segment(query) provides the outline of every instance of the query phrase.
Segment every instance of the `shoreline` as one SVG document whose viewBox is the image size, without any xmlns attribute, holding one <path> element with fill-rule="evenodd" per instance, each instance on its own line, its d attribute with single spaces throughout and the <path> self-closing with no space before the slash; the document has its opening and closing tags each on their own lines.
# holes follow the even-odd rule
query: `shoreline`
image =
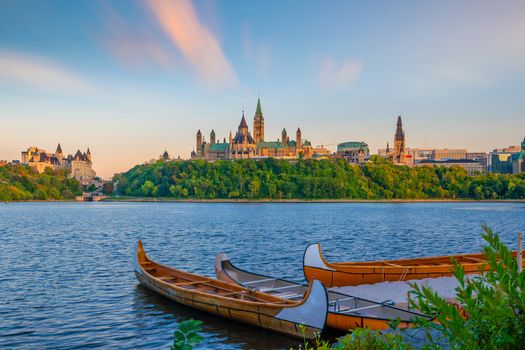
<svg viewBox="0 0 525 350">
<path fill-rule="evenodd" d="M 248 203 L 338 203 L 380 203 L 384 204 L 393 203 L 525 203 L 525 199 L 504 199 L 486 200 L 464 199 L 379 199 L 375 200 L 365 199 L 275 199 L 186 199 L 164 198 L 128 197 L 109 197 L 98 202 L 105 202 L 114 203 L 118 202 L 131 203 Z M 32 200 L 10 201 L 0 201 L 0 204 L 17 203 L 87 203 L 90 201 L 77 201 L 74 199 L 66 199 L 62 200 Z"/>
<path fill-rule="evenodd" d="M 303 199 L 257 199 L 253 200 L 247 199 L 182 199 L 160 198 L 126 198 L 122 199 L 116 198 L 109 198 L 102 200 L 105 202 L 155 202 L 178 203 L 525 203 L 525 200 L 521 199 L 484 200 L 462 199 L 394 199 L 390 200 L 382 199 L 377 200 L 355 199 L 317 199 L 313 200 Z"/>
</svg>

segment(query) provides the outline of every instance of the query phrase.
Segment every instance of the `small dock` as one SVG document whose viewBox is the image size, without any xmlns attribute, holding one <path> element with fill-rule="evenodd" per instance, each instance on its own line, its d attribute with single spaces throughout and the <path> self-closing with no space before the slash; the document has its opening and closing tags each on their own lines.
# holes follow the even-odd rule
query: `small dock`
<svg viewBox="0 0 525 350">
<path fill-rule="evenodd" d="M 75 199 L 76 201 L 81 202 L 97 202 L 103 200 L 107 198 L 107 196 L 100 193 L 95 192 L 91 193 L 85 192 L 80 196 L 76 196 Z"/>
</svg>

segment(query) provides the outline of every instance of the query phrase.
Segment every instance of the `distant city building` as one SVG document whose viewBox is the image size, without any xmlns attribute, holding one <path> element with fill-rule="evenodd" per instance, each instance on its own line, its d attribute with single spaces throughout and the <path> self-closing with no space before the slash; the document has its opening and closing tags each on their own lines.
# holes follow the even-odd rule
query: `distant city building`
<svg viewBox="0 0 525 350">
<path fill-rule="evenodd" d="M 451 159 L 466 159 L 467 157 L 467 150 L 465 149 L 436 149 L 432 151 L 432 154 L 430 159 L 434 160 Z"/>
<path fill-rule="evenodd" d="M 37 147 L 30 147 L 25 151 L 21 151 L 21 163 L 29 166 L 35 169 L 40 173 L 44 172 L 45 169 L 49 167 L 53 170 L 66 169 L 70 171 L 72 177 L 78 180 L 81 184 L 85 185 L 90 183 L 95 178 L 96 174 L 92 167 L 92 156 L 89 148 L 83 153 L 78 150 L 73 157 L 70 153 L 66 158 L 63 152 L 60 144 L 58 144 L 56 151 L 53 153 L 49 153 L 44 150 Z"/>
<path fill-rule="evenodd" d="M 0 166 L 4 166 L 8 164 L 10 163 L 4 160 L 0 160 Z"/>
<path fill-rule="evenodd" d="M 519 174 L 525 172 L 525 136 L 521 144 L 521 151 L 516 153 L 512 154 L 511 158 L 512 168 L 512 173 L 515 174 Z"/>
<path fill-rule="evenodd" d="M 368 161 L 370 157 L 368 144 L 364 142 L 359 142 L 352 141 L 348 142 L 337 144 L 337 150 L 336 157 L 340 158 L 344 158 L 351 163 L 360 164 Z"/>
<path fill-rule="evenodd" d="M 301 130 L 298 128 L 295 134 L 295 140 L 291 140 L 287 133 L 286 129 L 282 129 L 281 138 L 274 141 L 265 141 L 265 126 L 260 99 L 258 99 L 253 122 L 254 130 L 253 138 L 250 132 L 243 111 L 241 121 L 233 138 L 231 131 L 227 143 L 225 138 L 222 143 L 216 141 L 216 135 L 213 129 L 210 134 L 210 143 L 206 142 L 200 130 L 198 130 L 196 137 L 196 150 L 191 153 L 191 159 L 203 159 L 207 160 L 230 159 L 262 158 L 269 157 L 294 159 L 300 157 L 309 158 L 314 156 L 314 150 L 309 141 L 303 139 Z"/>
<path fill-rule="evenodd" d="M 510 146 L 508 147 L 499 149 L 495 149 L 488 154 L 488 158 L 487 169 L 489 173 L 512 174 L 513 172 L 512 155 L 513 155 L 522 151 L 522 146 Z"/>
<path fill-rule="evenodd" d="M 166 161 L 172 160 L 171 159 L 168 152 L 167 151 L 166 149 L 159 157 L 159 160 Z"/>
<path fill-rule="evenodd" d="M 487 170 L 488 160 L 488 154 L 484 152 L 467 152 L 466 157 L 467 159 L 471 159 L 476 161 L 480 163 L 484 168 L 484 172 L 488 171 Z"/>
<path fill-rule="evenodd" d="M 462 168 L 466 170 L 469 175 L 476 175 L 484 173 L 484 167 L 478 162 L 474 160 L 470 159 L 444 159 L 438 160 L 428 159 L 426 160 L 422 160 L 415 165 L 418 166 L 439 166 L 450 167 L 457 166 Z"/>
</svg>

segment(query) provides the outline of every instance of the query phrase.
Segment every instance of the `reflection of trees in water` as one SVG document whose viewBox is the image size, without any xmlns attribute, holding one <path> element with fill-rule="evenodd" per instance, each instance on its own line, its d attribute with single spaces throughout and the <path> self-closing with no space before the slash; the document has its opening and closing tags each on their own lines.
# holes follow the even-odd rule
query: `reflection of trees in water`
<svg viewBox="0 0 525 350">
<path fill-rule="evenodd" d="M 133 301 L 133 312 L 135 316 L 135 322 L 137 337 L 149 338 L 154 339 L 162 345 L 166 343 L 164 340 L 171 344 L 176 324 L 191 318 L 203 321 L 203 330 L 202 334 L 205 338 L 204 344 L 212 344 L 218 348 L 234 348 L 269 349 L 297 347 L 301 341 L 259 328 L 232 321 L 196 310 L 177 303 L 161 296 L 141 285 L 137 285 L 134 292 Z M 144 346 L 154 345 L 144 342 Z M 232 344 L 230 346 L 223 344 Z"/>
</svg>

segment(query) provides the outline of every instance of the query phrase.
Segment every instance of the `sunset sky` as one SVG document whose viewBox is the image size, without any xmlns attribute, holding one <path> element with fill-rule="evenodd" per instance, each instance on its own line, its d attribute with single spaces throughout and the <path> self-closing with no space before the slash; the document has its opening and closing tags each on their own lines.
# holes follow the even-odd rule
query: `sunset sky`
<svg viewBox="0 0 525 350">
<path fill-rule="evenodd" d="M 159 155 L 166 148 L 171 155 L 186 158 L 195 147 L 195 133 L 199 128 L 208 140 L 212 127 L 220 140 L 238 127 L 243 107 L 251 129 L 257 98 L 260 94 L 268 139 L 277 139 L 284 126 L 291 135 L 300 126 L 304 137 L 315 145 L 364 140 L 374 153 L 393 139 L 397 114 L 403 117 L 408 147 L 444 147 L 483 151 L 520 143 L 525 135 L 525 1 L 226 1 L 204 0 L 193 2 L 181 0 L 117 1 L 77 0 L 1 0 L 0 8 L 0 159 L 20 159 L 20 151 L 34 145 L 53 152 L 59 141 L 67 154 L 90 147 L 98 175 L 106 178 Z"/>
</svg>

